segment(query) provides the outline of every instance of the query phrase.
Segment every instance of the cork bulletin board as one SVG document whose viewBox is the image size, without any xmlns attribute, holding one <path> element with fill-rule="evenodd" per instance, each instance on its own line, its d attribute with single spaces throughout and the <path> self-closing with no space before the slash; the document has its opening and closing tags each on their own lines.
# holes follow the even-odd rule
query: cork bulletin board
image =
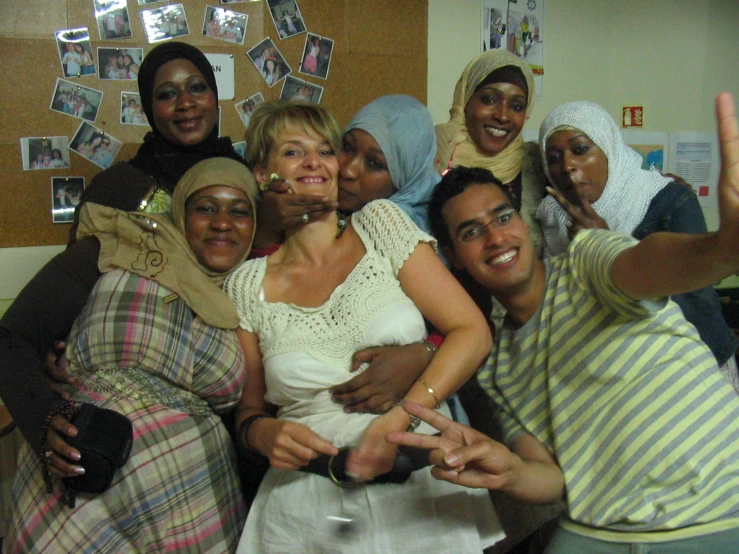
<svg viewBox="0 0 739 554">
<path fill-rule="evenodd" d="M 146 42 L 139 12 L 182 3 L 191 34 L 176 39 L 195 45 L 204 52 L 233 56 L 235 71 L 235 99 L 221 101 L 221 134 L 237 142 L 243 140 L 245 128 L 233 105 L 260 91 L 267 100 L 279 98 L 282 82 L 270 88 L 245 53 L 269 35 L 291 67 L 293 76 L 324 87 L 320 105 L 332 109 L 344 126 L 359 108 L 381 95 L 404 93 L 426 102 L 428 9 L 426 0 L 296 0 L 308 32 L 334 40 L 327 80 L 298 74 L 307 35 L 303 32 L 280 40 L 268 8 L 267 1 L 220 4 L 220 0 L 181 0 L 138 5 L 137 0 L 127 0 L 132 38 L 101 41 L 91 0 L 5 0 L 0 3 L 0 49 L 3 71 L 0 87 L 3 115 L 0 119 L 0 162 L 2 201 L 0 205 L 0 248 L 65 244 L 69 225 L 52 222 L 52 177 L 83 176 L 87 185 L 101 168 L 71 150 L 68 168 L 24 171 L 20 138 L 66 136 L 71 141 L 82 120 L 49 109 L 58 78 L 65 78 L 54 33 L 59 30 L 87 27 L 97 68 L 96 48 L 142 48 L 145 55 L 154 45 Z M 149 127 L 120 124 L 121 91 L 138 92 L 136 80 L 100 80 L 96 74 L 68 80 L 104 93 L 94 125 L 123 143 L 114 161 L 132 158 Z M 224 8 L 249 15 L 243 45 L 229 43 L 202 34 L 204 17 L 208 6 Z"/>
</svg>

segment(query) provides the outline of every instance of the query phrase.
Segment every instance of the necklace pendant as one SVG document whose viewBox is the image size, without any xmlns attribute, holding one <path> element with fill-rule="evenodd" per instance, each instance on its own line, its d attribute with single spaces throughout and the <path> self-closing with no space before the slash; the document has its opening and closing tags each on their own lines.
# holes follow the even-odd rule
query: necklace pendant
<svg viewBox="0 0 739 554">
<path fill-rule="evenodd" d="M 340 238 L 344 232 L 347 226 L 347 222 L 343 215 L 339 212 L 337 212 L 338 214 L 339 220 L 338 218 L 337 224 L 338 232 L 336 236 L 336 240 Z"/>
</svg>

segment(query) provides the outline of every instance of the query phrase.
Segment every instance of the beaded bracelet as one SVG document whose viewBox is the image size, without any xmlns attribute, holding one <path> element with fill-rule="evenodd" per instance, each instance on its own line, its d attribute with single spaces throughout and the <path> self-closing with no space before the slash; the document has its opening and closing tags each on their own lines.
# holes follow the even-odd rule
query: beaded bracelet
<svg viewBox="0 0 739 554">
<path fill-rule="evenodd" d="M 416 428 L 420 425 L 421 419 L 417 416 L 410 414 L 408 414 L 410 418 L 410 422 L 409 426 L 406 431 L 409 432 L 414 432 Z M 398 399 L 394 405 L 402 408 L 405 402 L 405 399 Z"/>
<path fill-rule="evenodd" d="M 48 465 L 51 452 L 46 450 L 46 441 L 51 421 L 55 415 L 60 415 L 71 423 L 78 411 L 79 407 L 75 402 L 68 401 L 60 404 L 51 409 L 45 418 L 41 434 L 41 438 L 38 453 L 42 468 L 42 472 L 46 488 L 47 493 L 51 493 L 53 489 L 51 481 L 51 476 Z"/>
<path fill-rule="evenodd" d="M 430 395 L 434 398 L 435 404 L 434 409 L 439 409 L 440 407 L 440 403 L 432 387 L 431 387 L 421 379 L 420 378 L 416 381 L 425 387 Z"/>
<path fill-rule="evenodd" d="M 438 350 L 435 344 L 430 341 L 426 339 L 420 341 L 418 341 L 426 350 L 429 354 L 432 359 L 433 357 L 437 351 Z"/>
<path fill-rule="evenodd" d="M 244 448 L 253 453 L 260 454 L 262 453 L 249 444 L 248 437 L 248 430 L 253 423 L 259 419 L 266 418 L 273 418 L 272 415 L 265 412 L 260 412 L 247 417 L 239 426 L 237 435 Z"/>
</svg>

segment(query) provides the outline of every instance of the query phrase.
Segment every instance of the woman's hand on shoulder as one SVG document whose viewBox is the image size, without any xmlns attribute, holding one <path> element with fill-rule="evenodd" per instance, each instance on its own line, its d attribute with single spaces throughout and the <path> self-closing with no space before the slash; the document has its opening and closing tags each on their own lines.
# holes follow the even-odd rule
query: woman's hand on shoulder
<svg viewBox="0 0 739 554">
<path fill-rule="evenodd" d="M 358 351 L 353 355 L 351 371 L 356 371 L 364 364 L 369 364 L 365 370 L 350 380 L 334 387 L 329 390 L 334 401 L 345 406 L 344 411 L 348 413 L 352 412 L 382 414 L 388 412 L 399 399 L 403 398 L 413 384 L 424 371 L 432 358 L 428 350 L 420 342 L 407 345 L 374 347 Z"/>
<path fill-rule="evenodd" d="M 285 470 L 296 470 L 306 465 L 321 454 L 335 455 L 339 452 L 337 448 L 314 432 L 308 427 L 300 423 L 272 418 L 264 418 L 256 421 L 251 425 L 248 432 L 250 445 L 268 458 L 272 467 Z"/>
<path fill-rule="evenodd" d="M 685 181 L 683 178 L 675 174 L 667 172 L 660 172 L 662 176 L 672 179 L 673 181 L 682 185 L 689 189 L 689 190 L 695 194 L 697 194 L 697 192 L 693 186 Z"/>
<path fill-rule="evenodd" d="M 55 415 L 51 420 L 49 426 L 44 447 L 47 457 L 47 466 L 50 473 L 62 478 L 79 476 L 84 474 L 84 469 L 80 466 L 73 463 L 80 461 L 81 456 L 80 452 L 65 441 L 65 437 L 75 437 L 78 433 L 77 428 L 68 421 L 62 415 Z"/>
</svg>

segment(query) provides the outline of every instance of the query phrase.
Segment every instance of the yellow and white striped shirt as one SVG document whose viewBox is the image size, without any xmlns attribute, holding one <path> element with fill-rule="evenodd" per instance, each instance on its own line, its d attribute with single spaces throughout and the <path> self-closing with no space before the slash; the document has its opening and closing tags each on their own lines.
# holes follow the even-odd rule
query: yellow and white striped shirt
<svg viewBox="0 0 739 554">
<path fill-rule="evenodd" d="M 495 348 L 477 378 L 499 407 L 507 443 L 528 432 L 552 451 L 564 473 L 569 526 L 574 532 L 617 541 L 667 541 L 739 526 L 739 397 L 693 326 L 684 319 L 681 309 L 667 298 L 636 302 L 615 287 L 610 277 L 610 268 L 618 254 L 635 243 L 634 238 L 603 230 L 579 232 L 565 253 L 547 260 L 547 290 L 537 313 L 519 330 L 506 325 L 496 337 Z"/>
</svg>

